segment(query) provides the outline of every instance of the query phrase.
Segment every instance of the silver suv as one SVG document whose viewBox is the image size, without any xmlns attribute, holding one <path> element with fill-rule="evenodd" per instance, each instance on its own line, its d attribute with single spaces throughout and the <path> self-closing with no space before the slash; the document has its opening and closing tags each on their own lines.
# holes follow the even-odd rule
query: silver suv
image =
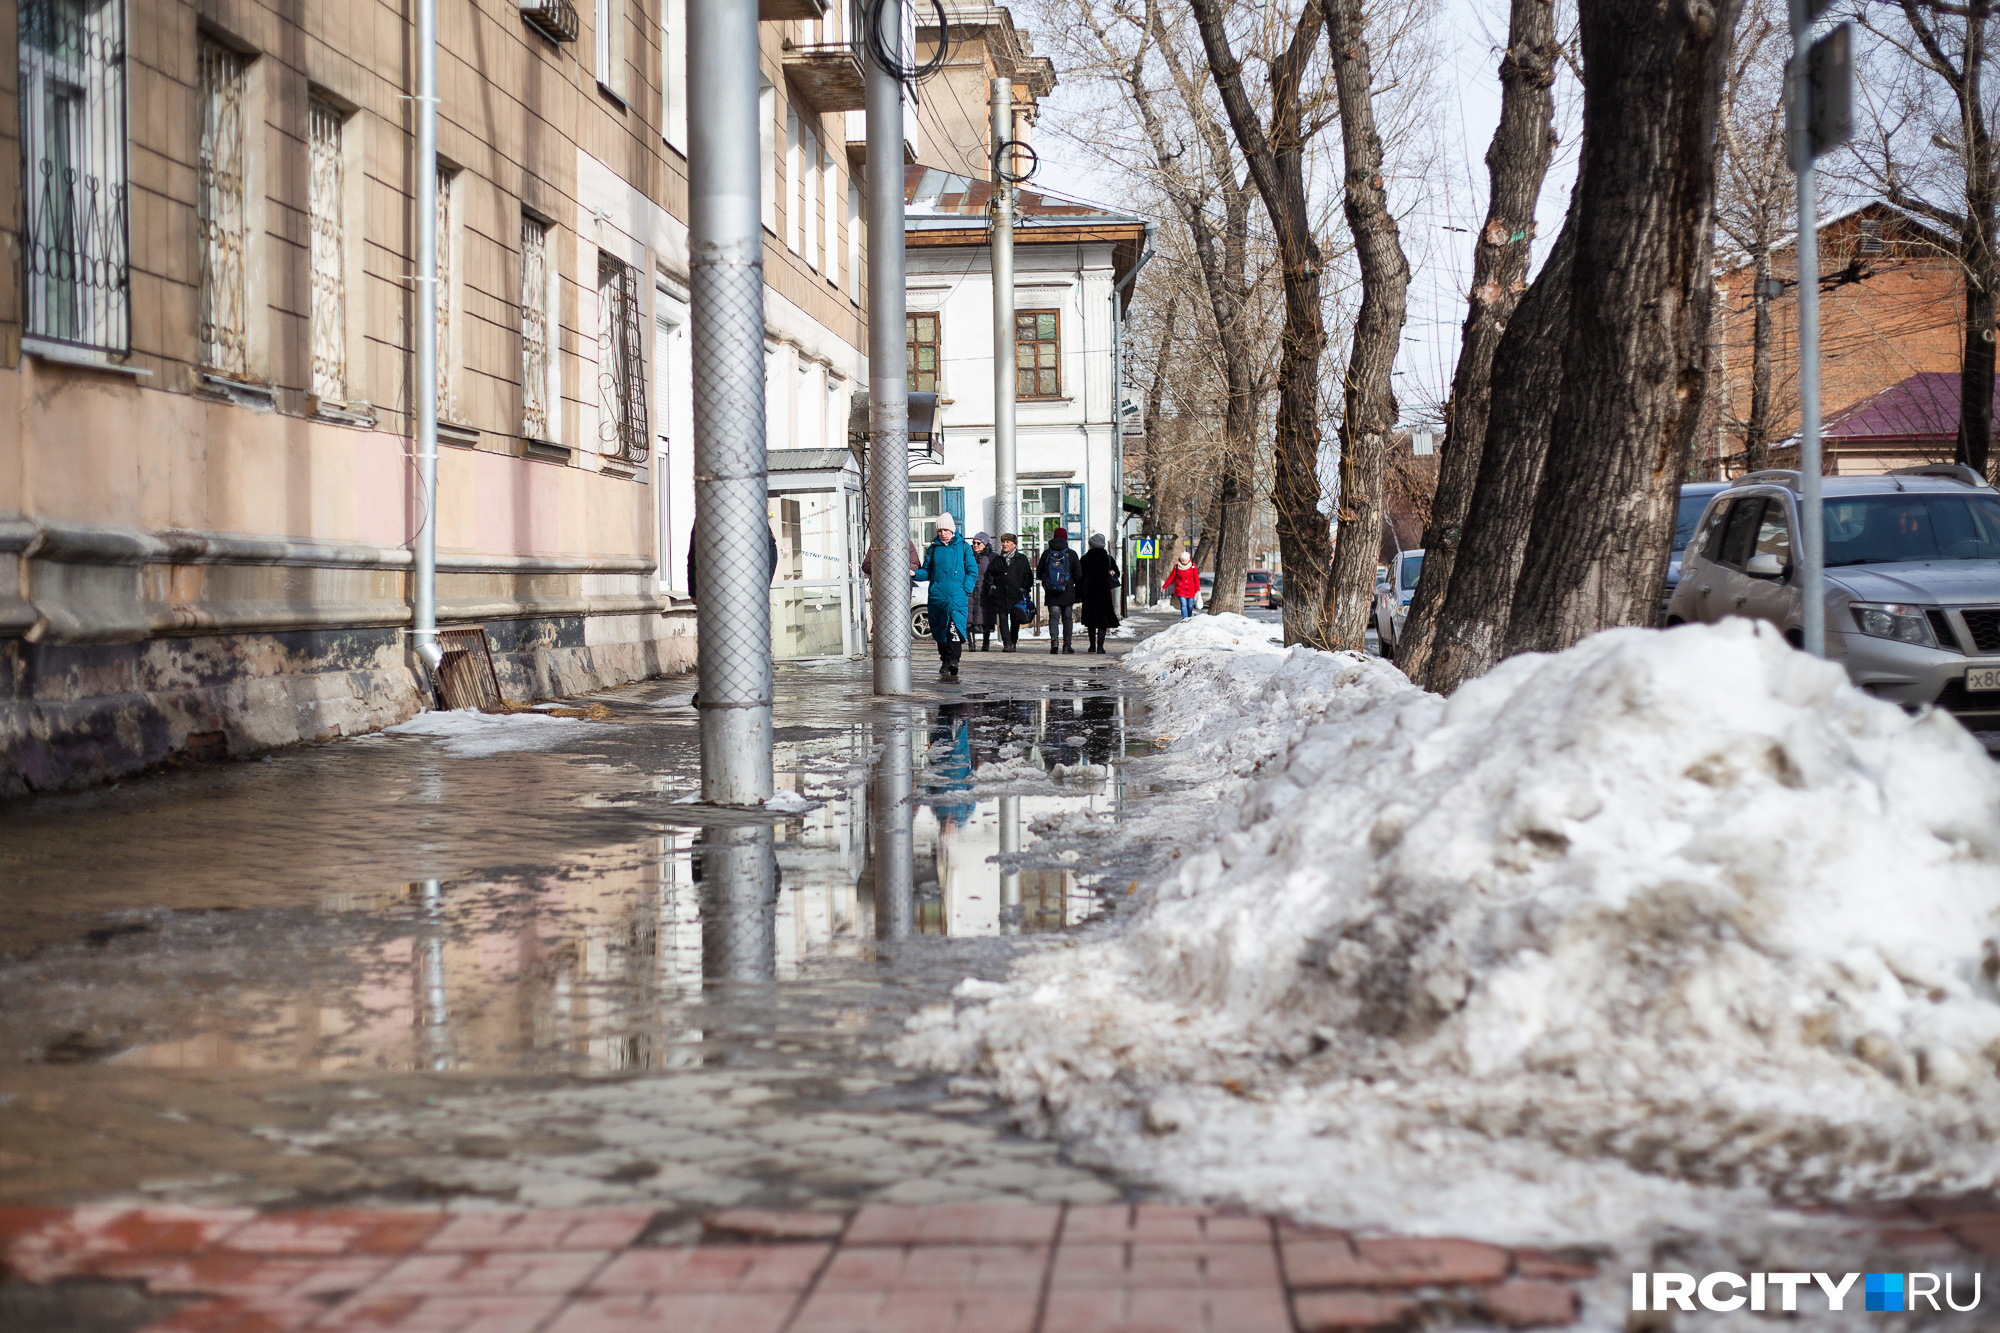
<svg viewBox="0 0 2000 1333">
<path fill-rule="evenodd" d="M 1877 476 L 1824 478 L 1827 653 L 1843 664 L 1853 682 L 1872 695 L 1912 708 L 1931 703 L 1984 725 L 2000 717 L 2000 495 L 1968 467 L 1932 464 Z M 1800 598 L 1791 563 L 1791 534 L 1799 530 L 1798 472 L 1773 470 L 1749 474 L 1710 501 L 1685 552 L 1678 584 L 1668 604 L 1666 623 L 1714 622 L 1735 614 L 1777 624 L 1795 645 L 1801 642 Z"/>
</svg>

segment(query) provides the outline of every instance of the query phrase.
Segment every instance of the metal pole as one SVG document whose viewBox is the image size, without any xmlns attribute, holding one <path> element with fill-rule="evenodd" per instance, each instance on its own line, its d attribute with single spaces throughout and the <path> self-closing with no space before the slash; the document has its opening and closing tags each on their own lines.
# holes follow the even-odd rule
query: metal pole
<svg viewBox="0 0 2000 1333">
<path fill-rule="evenodd" d="M 759 36 L 756 0 L 703 0 L 688 7 L 691 336 L 694 353 L 695 519 L 698 678 L 703 801 L 731 805 L 758 805 L 772 794 L 771 537 L 767 517 L 764 325 L 760 191 Z"/>
<path fill-rule="evenodd" d="M 1017 374 L 1014 327 L 1014 187 L 1001 177 L 1008 160 L 1002 146 L 1013 137 L 1013 102 L 1011 78 L 995 77 L 990 81 L 990 127 L 993 181 L 992 248 L 994 368 L 995 528 L 996 533 L 1017 532 L 1016 415 Z"/>
<path fill-rule="evenodd" d="M 415 213 L 417 327 L 416 332 L 416 451 L 419 516 L 413 560 L 412 629 L 415 651 L 434 676 L 443 658 L 436 640 L 437 431 L 437 297 L 436 0 L 416 0 L 417 86 L 414 99 L 416 112 Z"/>
<path fill-rule="evenodd" d="M 897 716 L 884 727 L 883 746 L 873 775 L 869 814 L 872 826 L 875 921 L 877 938 L 889 939 L 908 937 L 914 929 L 913 842 L 913 766 L 910 731 L 906 719 Z"/>
<path fill-rule="evenodd" d="M 1019 796 L 1000 796 L 998 800 L 997 818 L 999 822 L 998 850 L 1003 858 L 1020 852 L 1021 817 Z M 1018 865 L 1003 861 L 1000 878 L 1000 901 L 1003 908 L 1019 908 L 1021 904 L 1021 875 Z M 1022 924 L 1017 917 L 1010 926 L 1003 921 L 1003 933 L 1019 933 Z"/>
<path fill-rule="evenodd" d="M 707 982 L 766 982 L 776 978 L 776 866 L 773 829 L 767 823 L 744 827 L 714 827 L 704 830 L 697 845 L 702 865 L 702 900 L 703 976 Z"/>
<path fill-rule="evenodd" d="M 1803 645 L 1807 652 L 1822 658 L 1826 655 L 1823 568 L 1823 521 L 1820 422 L 1820 357 L 1815 182 L 1811 139 L 1812 95 L 1810 64 L 1812 29 L 1809 0 L 1790 0 L 1790 21 L 1794 44 L 1790 93 L 1793 100 L 1791 157 L 1796 169 L 1798 208 L 1797 262 L 1801 415 L 1800 430 L 1800 500 L 1801 520 L 1796 564 L 1800 581 Z"/>
<path fill-rule="evenodd" d="M 874 43 L 862 42 L 866 55 L 867 225 L 870 379 L 868 448 L 872 520 L 869 537 L 873 620 L 873 682 L 876 695 L 910 694 L 910 637 L 908 400 L 905 259 L 904 250 L 903 87 L 896 70 L 883 68 L 874 56 Z M 875 9 L 883 27 L 874 37 L 889 58 L 902 62 L 902 2 Z"/>
</svg>

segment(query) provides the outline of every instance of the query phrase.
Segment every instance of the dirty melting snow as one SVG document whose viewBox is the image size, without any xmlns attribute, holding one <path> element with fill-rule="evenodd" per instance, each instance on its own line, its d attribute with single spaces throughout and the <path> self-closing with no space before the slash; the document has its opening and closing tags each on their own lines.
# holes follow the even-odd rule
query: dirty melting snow
<svg viewBox="0 0 2000 1333">
<path fill-rule="evenodd" d="M 565 718 L 532 711 L 490 714 L 470 710 L 426 711 L 401 724 L 384 728 L 381 734 L 396 736 L 419 736 L 440 740 L 446 754 L 459 758 L 479 758 L 503 753 L 540 749 L 559 744 L 593 724 L 581 719 Z"/>
<path fill-rule="evenodd" d="M 1174 737 L 1157 769 L 1192 784 L 1176 807 L 1134 825 L 1130 836 L 1157 837 L 1177 819 L 1182 847 L 1141 906 L 1089 941 L 1029 957 L 1004 986 L 966 984 L 956 1014 L 940 1005 L 914 1020 L 903 1058 L 979 1078 L 1094 1158 L 1168 1188 L 1337 1223 L 1394 1230 L 1462 1230 L 1497 1240 L 1613 1243 L 1674 1225 L 1698 1232 L 1774 1198 L 1861 1198 L 1970 1191 L 2000 1184 L 2000 994 L 2000 785 L 1991 759 L 1949 716 L 1911 717 L 1850 687 L 1840 670 L 1747 624 L 1603 633 L 1562 654 L 1516 657 L 1446 700 L 1418 690 L 1381 660 L 1276 646 L 1211 616 L 1174 626 L 1126 659 L 1154 681 L 1160 730 Z"/>
</svg>

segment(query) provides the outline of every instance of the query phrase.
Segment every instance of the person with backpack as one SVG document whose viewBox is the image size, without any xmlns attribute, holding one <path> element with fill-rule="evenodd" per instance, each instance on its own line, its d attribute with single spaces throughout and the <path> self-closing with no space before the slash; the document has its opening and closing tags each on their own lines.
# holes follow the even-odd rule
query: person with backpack
<svg viewBox="0 0 2000 1333">
<path fill-rule="evenodd" d="M 1034 574 L 1027 556 L 1018 550 L 1018 537 L 1012 533 L 1002 533 L 999 553 L 988 567 L 986 586 L 988 595 L 993 598 L 1003 643 L 1002 652 L 1017 652 L 1020 627 L 1032 621 L 1036 614 L 1033 592 Z"/>
<path fill-rule="evenodd" d="M 929 582 L 928 616 L 932 635 L 938 646 L 940 658 L 940 675 L 955 679 L 959 674 L 959 661 L 968 632 L 969 597 L 979 578 L 979 567 L 968 543 L 957 537 L 954 518 L 947 512 L 937 519 L 936 538 L 926 553 L 921 567 L 911 575 L 913 582 Z"/>
<path fill-rule="evenodd" d="M 1199 572 L 1185 546 L 1183 546 L 1165 583 L 1165 591 L 1178 599 L 1182 619 L 1190 618 L 1196 611 L 1200 591 Z"/>
<path fill-rule="evenodd" d="M 1076 603 L 1080 570 L 1077 554 L 1069 548 L 1067 530 L 1059 527 L 1053 531 L 1049 545 L 1043 552 L 1037 565 L 1037 576 L 1044 590 L 1044 604 L 1049 610 L 1050 653 L 1073 653 L 1072 611 Z M 1057 641 L 1058 619 L 1061 627 L 1061 643 Z"/>
</svg>

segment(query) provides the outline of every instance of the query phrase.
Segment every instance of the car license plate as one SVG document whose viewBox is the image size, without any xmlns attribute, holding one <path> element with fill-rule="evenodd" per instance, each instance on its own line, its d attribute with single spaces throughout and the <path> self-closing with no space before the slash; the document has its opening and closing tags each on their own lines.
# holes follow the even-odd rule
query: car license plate
<svg viewBox="0 0 2000 1333">
<path fill-rule="evenodd" d="M 1968 691 L 2000 691 L 2000 667 L 1968 669 L 1965 686 Z"/>
</svg>

